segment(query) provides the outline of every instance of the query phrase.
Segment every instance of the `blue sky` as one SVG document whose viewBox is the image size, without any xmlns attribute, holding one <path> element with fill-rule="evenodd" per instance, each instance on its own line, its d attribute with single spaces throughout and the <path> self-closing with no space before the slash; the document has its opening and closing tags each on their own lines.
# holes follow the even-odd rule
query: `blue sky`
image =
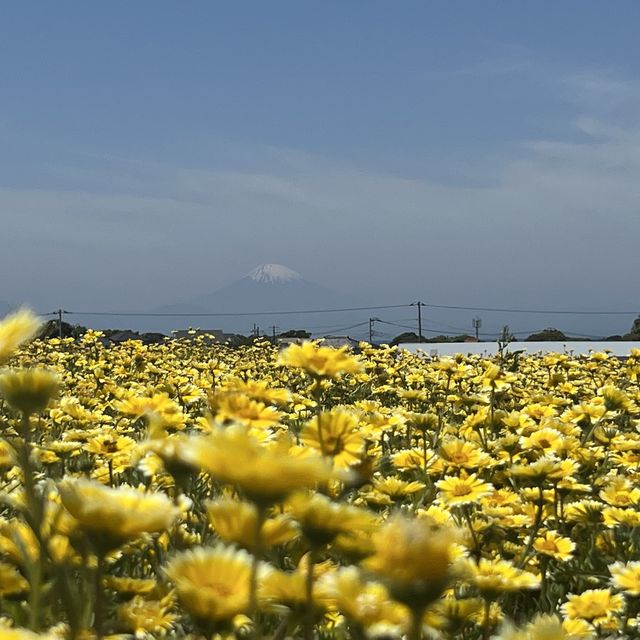
<svg viewBox="0 0 640 640">
<path fill-rule="evenodd" d="M 5 3 L 0 11 L 0 216 L 10 242 L 0 254 L 0 269 L 15 274 L 0 297 L 12 301 L 22 297 L 37 305 L 77 305 L 116 308 L 162 304 L 217 288 L 262 262 L 282 262 L 325 285 L 343 288 L 382 303 L 420 297 L 443 303 L 521 305 L 533 300 L 545 307 L 635 308 L 636 240 L 639 236 L 640 98 L 637 2 L 381 2 L 375 1 L 171 2 L 163 0 L 97 3 L 74 1 L 32 2 Z"/>
</svg>

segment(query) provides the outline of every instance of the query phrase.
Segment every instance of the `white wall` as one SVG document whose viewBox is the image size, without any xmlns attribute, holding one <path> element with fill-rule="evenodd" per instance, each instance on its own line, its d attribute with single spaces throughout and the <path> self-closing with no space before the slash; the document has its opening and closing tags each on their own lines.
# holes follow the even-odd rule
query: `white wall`
<svg viewBox="0 0 640 640">
<path fill-rule="evenodd" d="M 612 355 L 621 356 L 628 356 L 632 348 L 640 349 L 640 342 L 636 341 L 612 342 L 557 341 L 552 342 L 510 342 L 506 349 L 511 352 L 522 350 L 529 354 L 556 352 L 588 355 L 592 351 L 609 351 Z M 399 348 L 415 353 L 422 350 L 426 355 L 438 356 L 451 356 L 459 353 L 485 355 L 495 355 L 498 350 L 498 342 L 480 342 L 476 343 L 412 343 L 400 344 Z"/>
</svg>

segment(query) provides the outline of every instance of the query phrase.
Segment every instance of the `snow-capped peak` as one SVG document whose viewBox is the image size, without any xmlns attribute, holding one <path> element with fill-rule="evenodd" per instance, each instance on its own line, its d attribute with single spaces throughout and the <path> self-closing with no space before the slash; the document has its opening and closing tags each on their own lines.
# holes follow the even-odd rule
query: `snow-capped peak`
<svg viewBox="0 0 640 640">
<path fill-rule="evenodd" d="M 283 265 L 277 264 L 262 264 L 249 272 L 248 277 L 257 282 L 271 284 L 289 282 L 302 279 L 301 275 L 295 271 Z"/>
</svg>

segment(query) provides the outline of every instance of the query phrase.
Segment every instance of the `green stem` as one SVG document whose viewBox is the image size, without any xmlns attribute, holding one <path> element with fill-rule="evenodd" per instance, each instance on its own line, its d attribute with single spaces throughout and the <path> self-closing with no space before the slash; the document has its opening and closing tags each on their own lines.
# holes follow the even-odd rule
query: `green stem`
<svg viewBox="0 0 640 640">
<path fill-rule="evenodd" d="M 35 537 L 38 542 L 38 556 L 29 566 L 30 593 L 29 598 L 29 628 L 38 632 L 40 625 L 40 615 L 44 566 L 43 554 L 45 549 L 42 534 L 43 506 L 41 501 L 36 492 L 35 471 L 31 462 L 31 426 L 29 414 L 23 413 L 20 425 L 20 435 L 22 440 L 17 447 L 18 461 L 22 471 L 26 505 L 26 511 L 25 518 Z"/>
<path fill-rule="evenodd" d="M 469 528 L 472 538 L 474 546 L 474 554 L 478 559 L 480 556 L 480 547 L 478 538 L 474 529 L 470 514 L 468 505 L 462 505 L 463 514 L 464 518 Z"/>
<path fill-rule="evenodd" d="M 517 569 L 522 569 L 524 566 L 533 546 L 534 541 L 540 527 L 542 519 L 544 504 L 544 494 L 542 484 L 540 484 L 539 487 L 538 507 L 530 535 L 522 555 L 517 565 Z"/>
<path fill-rule="evenodd" d="M 94 624 L 93 624 L 98 640 L 102 638 L 104 634 L 104 597 L 103 599 L 104 592 L 102 583 L 104 572 L 104 558 L 98 553 L 96 568 L 94 574 Z"/>
<path fill-rule="evenodd" d="M 424 613 L 424 609 L 423 608 L 412 610 L 411 617 L 411 623 L 408 635 L 407 636 L 407 640 L 421 640 L 422 636 L 422 624 Z"/>
<path fill-rule="evenodd" d="M 427 444 L 426 429 L 423 433 L 422 446 L 423 444 L 423 464 L 424 472 L 426 475 L 427 471 L 428 464 L 427 455 Z"/>
<path fill-rule="evenodd" d="M 484 606 L 484 610 L 482 630 L 482 640 L 489 640 L 491 632 L 491 599 L 485 599 Z"/>
<path fill-rule="evenodd" d="M 254 634 L 256 638 L 260 638 L 260 633 L 258 617 L 258 571 L 261 552 L 262 554 L 262 528 L 266 514 L 264 507 L 260 505 L 256 505 L 256 519 L 254 532 L 253 555 L 250 577 L 248 615 L 253 620 L 254 626 Z"/>
<path fill-rule="evenodd" d="M 306 598 L 306 603 L 307 607 L 306 612 L 304 628 L 304 636 L 305 640 L 313 640 L 314 617 L 313 596 L 314 568 L 315 562 L 315 551 L 313 548 L 309 551 L 308 558 L 308 564 L 305 584 Z"/>
<path fill-rule="evenodd" d="M 60 587 L 61 600 L 65 609 L 69 626 L 69 636 L 70 640 L 77 640 L 80 634 L 81 628 L 77 607 L 78 597 L 77 590 L 72 591 L 72 579 L 67 570 L 63 565 L 59 565 L 56 572 L 57 576 L 57 583 Z"/>
</svg>

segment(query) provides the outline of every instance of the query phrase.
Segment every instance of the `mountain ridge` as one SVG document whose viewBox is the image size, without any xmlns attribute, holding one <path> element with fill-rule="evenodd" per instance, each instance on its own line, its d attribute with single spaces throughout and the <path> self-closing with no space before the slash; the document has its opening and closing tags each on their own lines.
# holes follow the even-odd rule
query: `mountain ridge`
<svg viewBox="0 0 640 640">
<path fill-rule="evenodd" d="M 144 324 L 154 324 L 154 330 L 168 331 L 189 326 L 247 333 L 251 330 L 254 322 L 272 327 L 276 325 L 282 330 L 293 328 L 302 328 L 316 319 L 308 314 L 297 314 L 291 312 L 346 308 L 359 305 L 361 301 L 354 296 L 331 289 L 307 280 L 298 272 L 284 265 L 273 263 L 260 264 L 240 278 L 212 292 L 197 296 L 183 303 L 172 303 L 154 309 L 154 313 L 198 314 L 217 313 L 229 315 L 206 317 L 164 318 Z M 344 321 L 348 322 L 350 317 L 338 318 L 339 323 Z"/>
</svg>

